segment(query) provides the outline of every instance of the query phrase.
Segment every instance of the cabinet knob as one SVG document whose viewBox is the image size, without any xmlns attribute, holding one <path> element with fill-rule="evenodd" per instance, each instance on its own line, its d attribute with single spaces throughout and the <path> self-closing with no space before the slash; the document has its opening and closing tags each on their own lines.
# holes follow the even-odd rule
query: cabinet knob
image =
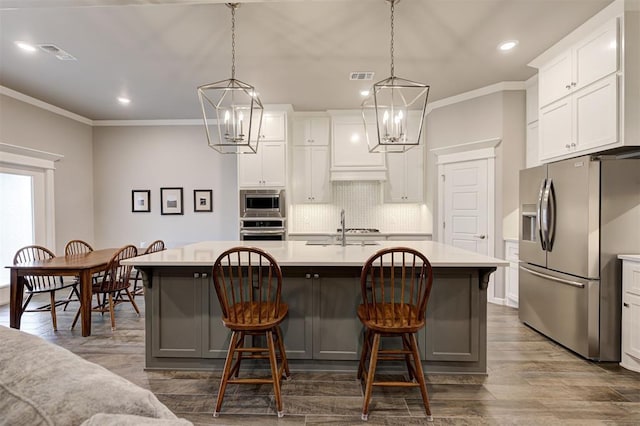
<svg viewBox="0 0 640 426">
<path fill-rule="evenodd" d="M 574 87 L 578 84 L 575 82 L 571 82 L 571 86 Z"/>
<path fill-rule="evenodd" d="M 571 147 L 576 147 L 576 144 L 575 143 L 571 143 Z"/>
<path fill-rule="evenodd" d="M 194 278 L 198 278 L 200 277 L 200 273 L 194 273 L 193 276 Z"/>
<path fill-rule="evenodd" d="M 566 149 L 570 149 L 570 145 L 568 144 L 566 144 L 565 147 Z"/>
<path fill-rule="evenodd" d="M 313 275 L 314 280 L 315 279 L 319 279 L 319 273 L 318 275 L 317 273 Z"/>
<path fill-rule="evenodd" d="M 207 273 L 203 273 L 201 276 L 203 277 L 201 278 L 207 278 L 208 276 L 208 274 Z"/>
<path fill-rule="evenodd" d="M 307 279 L 311 279 L 311 275 L 312 274 L 308 273 L 306 275 L 305 273 L 305 278 Z"/>
<path fill-rule="evenodd" d="M 565 87 L 567 88 L 565 89 L 569 89 L 567 90 L 571 89 L 571 85 L 569 84 L 568 83 Z"/>
<path fill-rule="evenodd" d="M 623 302 L 623 306 L 627 308 L 629 307 L 629 304 L 625 302 L 624 304 Z"/>
</svg>

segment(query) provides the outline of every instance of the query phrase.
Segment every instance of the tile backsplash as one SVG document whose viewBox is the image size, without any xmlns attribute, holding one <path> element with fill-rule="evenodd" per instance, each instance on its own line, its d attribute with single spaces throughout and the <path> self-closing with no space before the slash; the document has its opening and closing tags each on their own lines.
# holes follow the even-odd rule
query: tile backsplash
<svg viewBox="0 0 640 426">
<path fill-rule="evenodd" d="M 332 183 L 332 204 L 300 204 L 292 205 L 289 211 L 288 223 L 289 231 L 298 233 L 311 232 L 335 232 L 339 225 L 340 213 L 341 209 L 345 209 L 347 228 L 377 228 L 382 232 L 431 232 L 431 219 L 426 205 L 397 203 L 387 204 L 383 203 L 382 184 L 378 182 L 366 181 L 341 181 Z"/>
</svg>

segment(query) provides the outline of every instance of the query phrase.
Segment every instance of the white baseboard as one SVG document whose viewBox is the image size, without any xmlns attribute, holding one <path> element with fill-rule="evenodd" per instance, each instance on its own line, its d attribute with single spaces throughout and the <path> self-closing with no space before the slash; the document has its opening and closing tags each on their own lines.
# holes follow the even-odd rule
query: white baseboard
<svg viewBox="0 0 640 426">
<path fill-rule="evenodd" d="M 8 304 L 10 301 L 10 286 L 2 286 L 4 287 L 0 287 L 0 306 L 3 305 Z"/>
<path fill-rule="evenodd" d="M 491 303 L 499 305 L 506 305 L 507 303 L 506 299 L 504 298 L 502 298 L 488 297 L 487 300 L 490 304 Z"/>
</svg>

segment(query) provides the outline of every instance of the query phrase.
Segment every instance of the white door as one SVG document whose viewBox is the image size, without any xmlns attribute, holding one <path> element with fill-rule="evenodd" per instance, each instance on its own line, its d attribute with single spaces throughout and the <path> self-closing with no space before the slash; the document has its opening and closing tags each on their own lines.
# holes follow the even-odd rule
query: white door
<svg viewBox="0 0 640 426">
<path fill-rule="evenodd" d="M 444 243 L 489 256 L 488 247 L 488 240 L 494 236 L 488 235 L 488 191 L 487 160 L 474 160 L 444 165 L 443 217 L 444 235 Z"/>
</svg>

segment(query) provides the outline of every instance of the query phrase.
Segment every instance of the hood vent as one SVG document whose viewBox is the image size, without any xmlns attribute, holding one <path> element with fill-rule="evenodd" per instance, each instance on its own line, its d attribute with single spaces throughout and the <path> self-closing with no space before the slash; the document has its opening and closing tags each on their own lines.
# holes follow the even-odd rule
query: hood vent
<svg viewBox="0 0 640 426">
<path fill-rule="evenodd" d="M 54 56 L 58 59 L 64 61 L 73 61 L 77 60 L 75 57 L 53 44 L 41 44 L 37 46 L 41 49 L 41 50 Z"/>
<path fill-rule="evenodd" d="M 350 75 L 350 80 L 355 81 L 361 81 L 372 80 L 374 75 L 374 72 L 351 72 Z"/>
</svg>

